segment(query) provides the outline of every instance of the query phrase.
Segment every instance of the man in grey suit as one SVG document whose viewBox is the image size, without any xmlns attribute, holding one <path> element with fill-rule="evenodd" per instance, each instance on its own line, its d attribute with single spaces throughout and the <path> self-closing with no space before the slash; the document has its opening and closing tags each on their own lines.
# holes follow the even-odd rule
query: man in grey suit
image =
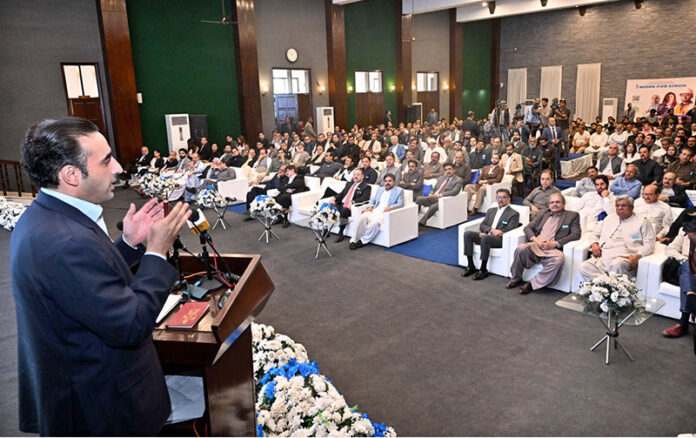
<svg viewBox="0 0 696 438">
<path fill-rule="evenodd" d="M 416 199 L 416 203 L 420 211 L 421 206 L 429 206 L 428 210 L 419 221 L 420 225 L 425 225 L 429 218 L 437 212 L 438 208 L 438 201 L 441 197 L 458 195 L 462 188 L 462 183 L 461 179 L 454 175 L 454 168 L 451 162 L 444 165 L 445 175 L 440 178 L 430 194 L 427 196 L 421 196 Z"/>
<path fill-rule="evenodd" d="M 467 258 L 467 268 L 462 274 L 463 278 L 475 274 L 473 280 L 482 280 L 488 276 L 487 265 L 491 248 L 502 248 L 503 234 L 515 228 L 519 225 L 519 214 L 516 210 L 509 206 L 511 199 L 511 195 L 508 189 L 503 188 L 496 191 L 496 198 L 497 206 L 489 209 L 479 227 L 479 232 L 473 231 L 466 231 L 464 234 L 464 253 Z M 477 244 L 481 246 L 481 264 L 479 269 L 475 269 L 473 258 L 473 244 Z"/>
<path fill-rule="evenodd" d="M 569 242 L 580 239 L 581 231 L 579 214 L 573 211 L 565 210 L 565 199 L 561 193 L 553 193 L 549 199 L 549 208 L 540 212 L 533 221 L 524 228 L 524 232 L 529 242 L 518 246 L 515 251 L 511 269 L 511 281 L 505 286 L 510 289 L 521 285 L 520 294 L 526 294 L 544 287 L 556 281 L 565 260 L 562 251 L 563 246 Z M 540 262 L 544 268 L 528 283 L 523 282 L 522 277 L 525 268 L 530 268 Z"/>
</svg>

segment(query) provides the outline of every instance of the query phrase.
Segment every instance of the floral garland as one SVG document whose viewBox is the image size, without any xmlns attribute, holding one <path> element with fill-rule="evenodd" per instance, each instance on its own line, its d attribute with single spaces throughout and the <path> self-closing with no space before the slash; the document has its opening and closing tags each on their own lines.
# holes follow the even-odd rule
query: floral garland
<svg viewBox="0 0 696 438">
<path fill-rule="evenodd" d="M 178 186 L 175 180 L 169 177 L 157 175 L 157 174 L 148 172 L 138 178 L 139 184 L 141 189 L 146 196 L 151 197 L 163 196 L 164 198 L 168 198 L 169 196 Z"/>
<path fill-rule="evenodd" d="M 320 374 L 315 362 L 309 362 L 305 348 L 285 335 L 277 334 L 273 327 L 260 324 L 252 324 L 252 332 L 257 399 L 256 407 L 257 415 L 257 436 L 328 436 L 332 435 L 353 436 L 396 436 L 395 430 L 380 423 L 372 423 L 366 414 L 357 413 L 357 406 L 350 408 L 328 378 Z"/>
<path fill-rule="evenodd" d="M 249 213 L 250 211 L 251 216 L 266 217 L 274 217 L 282 212 L 282 208 L 275 200 L 275 199 L 267 195 L 258 195 L 250 204 Z"/>
<path fill-rule="evenodd" d="M 309 222 L 310 227 L 317 230 L 324 230 L 331 229 L 339 219 L 339 211 L 333 204 L 326 202 L 319 205 L 318 203 L 314 205 Z"/>
<path fill-rule="evenodd" d="M 639 309 L 644 308 L 644 301 L 633 281 L 632 281 L 624 274 L 611 274 L 600 275 L 589 281 L 581 283 L 581 286 L 577 293 L 582 296 L 586 296 L 589 302 L 600 303 L 600 307 L 603 312 L 607 312 L 614 309 L 633 306 Z"/>
<path fill-rule="evenodd" d="M 209 185 L 199 192 L 197 196 L 197 203 L 204 208 L 212 208 L 217 205 L 218 206 L 224 206 L 225 201 L 221 194 L 217 190 L 213 185 Z"/>
<path fill-rule="evenodd" d="M 4 197 L 0 197 L 0 226 L 10 231 L 12 231 L 15 227 L 17 222 L 26 209 L 25 205 L 17 202 L 7 201 Z"/>
</svg>

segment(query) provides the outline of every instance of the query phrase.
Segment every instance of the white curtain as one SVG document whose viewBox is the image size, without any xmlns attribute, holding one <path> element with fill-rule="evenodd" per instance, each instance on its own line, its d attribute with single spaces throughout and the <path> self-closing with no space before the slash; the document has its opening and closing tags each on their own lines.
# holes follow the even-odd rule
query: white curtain
<svg viewBox="0 0 696 438">
<path fill-rule="evenodd" d="M 511 114 L 516 112 L 516 105 L 525 101 L 527 97 L 527 68 L 522 68 L 518 69 L 508 69 L 507 94 L 507 104 Z"/>
<path fill-rule="evenodd" d="M 561 98 L 562 74 L 562 66 L 547 66 L 545 67 L 541 67 L 541 74 L 540 93 L 539 98 L 547 97 L 550 102 L 555 98 Z"/>
<path fill-rule="evenodd" d="M 601 63 L 595 63 L 593 64 L 578 64 L 577 69 L 576 94 L 576 109 L 575 118 L 579 117 L 586 121 L 592 121 L 599 113 L 600 80 L 601 78 Z"/>
</svg>

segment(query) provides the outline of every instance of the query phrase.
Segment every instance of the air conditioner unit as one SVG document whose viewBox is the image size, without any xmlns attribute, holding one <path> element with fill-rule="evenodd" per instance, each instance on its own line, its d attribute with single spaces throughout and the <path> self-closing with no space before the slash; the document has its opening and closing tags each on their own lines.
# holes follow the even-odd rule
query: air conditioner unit
<svg viewBox="0 0 696 438">
<path fill-rule="evenodd" d="M 165 114 L 165 119 L 169 151 L 175 151 L 181 148 L 187 148 L 187 142 L 190 137 L 191 139 L 191 132 L 189 116 L 188 114 Z"/>
<path fill-rule="evenodd" d="M 618 105 L 618 98 L 602 98 L 602 122 L 607 123 L 610 116 L 616 119 L 617 115 Z"/>
<path fill-rule="evenodd" d="M 329 139 L 334 131 L 335 124 L 334 119 L 334 107 L 316 107 L 316 130 L 317 134 L 325 134 Z"/>
</svg>

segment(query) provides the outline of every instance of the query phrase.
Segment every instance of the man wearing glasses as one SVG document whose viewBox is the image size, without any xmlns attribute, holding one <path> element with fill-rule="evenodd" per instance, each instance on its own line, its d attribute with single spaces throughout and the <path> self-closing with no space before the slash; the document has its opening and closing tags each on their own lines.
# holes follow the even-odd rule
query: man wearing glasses
<svg viewBox="0 0 696 438">
<path fill-rule="evenodd" d="M 523 229 L 529 243 L 520 244 L 515 251 L 511 271 L 511 281 L 505 286 L 510 289 L 523 285 L 519 290 L 520 294 L 526 294 L 544 287 L 555 282 L 565 261 L 562 250 L 564 245 L 581 237 L 581 231 L 579 214 L 573 211 L 565 210 L 565 199 L 561 193 L 555 193 L 550 196 L 548 203 L 548 209 L 544 210 L 531 222 Z M 543 264 L 542 270 L 527 283 L 522 280 L 524 269 L 528 269 L 539 263 Z"/>
<path fill-rule="evenodd" d="M 489 209 L 479 227 L 479 232 L 473 231 L 466 231 L 464 234 L 464 253 L 467 258 L 467 267 L 462 274 L 463 278 L 475 274 L 473 280 L 482 280 L 488 276 L 487 263 L 491 248 L 501 248 L 502 244 L 503 234 L 515 228 L 519 225 L 519 214 L 516 210 L 509 206 L 511 199 L 511 193 L 506 189 L 501 189 L 496 192 L 496 198 L 497 206 Z M 475 268 L 473 258 L 473 244 L 477 244 L 481 246 L 481 262 L 479 270 Z"/>
</svg>

